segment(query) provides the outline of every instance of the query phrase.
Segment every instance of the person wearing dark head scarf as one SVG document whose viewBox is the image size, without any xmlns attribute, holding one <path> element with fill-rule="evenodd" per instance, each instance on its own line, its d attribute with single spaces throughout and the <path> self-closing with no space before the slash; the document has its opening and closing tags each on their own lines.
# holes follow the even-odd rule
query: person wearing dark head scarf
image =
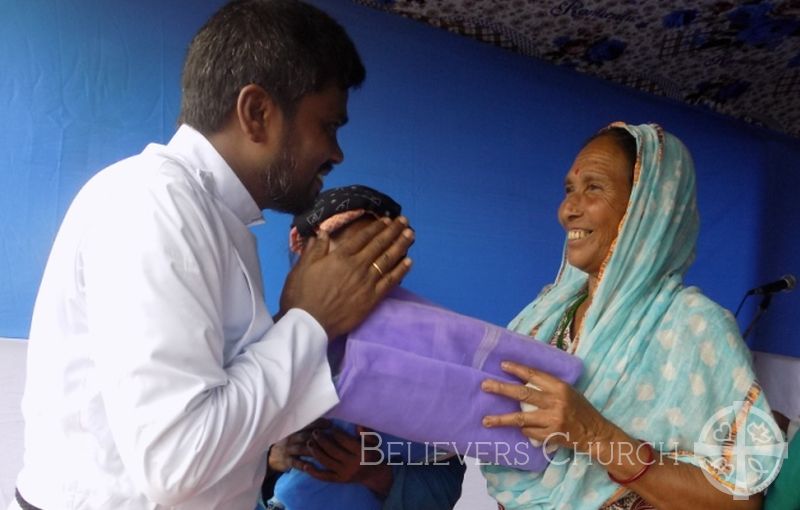
<svg viewBox="0 0 800 510">
<path fill-rule="evenodd" d="M 337 420 L 319 420 L 292 435 L 270 448 L 269 469 L 273 479 L 276 472 L 285 471 L 274 483 L 274 495 L 267 503 L 268 508 L 292 510 L 337 509 L 430 510 L 451 509 L 460 496 L 465 466 L 456 455 L 446 460 L 437 458 L 435 463 L 426 462 L 428 452 L 425 445 L 409 442 L 395 436 L 369 431 L 357 425 Z M 329 190 L 320 194 L 312 207 L 294 217 L 289 234 L 289 247 L 294 256 L 300 255 L 310 239 L 324 231 L 330 238 L 330 249 L 335 250 L 339 244 L 381 218 L 393 219 L 401 214 L 401 205 L 387 195 L 364 185 L 352 185 Z M 329 354 L 332 365 L 341 353 L 331 348 Z M 377 273 L 383 273 L 379 259 L 372 268 Z M 337 342 L 330 347 L 340 347 L 344 342 Z M 271 497 L 267 488 L 265 499 Z"/>
</svg>

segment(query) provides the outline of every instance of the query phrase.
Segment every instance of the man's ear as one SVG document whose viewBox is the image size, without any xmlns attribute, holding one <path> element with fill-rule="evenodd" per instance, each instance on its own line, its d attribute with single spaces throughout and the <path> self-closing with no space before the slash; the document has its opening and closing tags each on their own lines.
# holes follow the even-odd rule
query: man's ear
<svg viewBox="0 0 800 510">
<path fill-rule="evenodd" d="M 282 113 L 279 107 L 270 94 L 257 84 L 248 84 L 240 90 L 237 100 L 236 111 L 239 127 L 252 143 L 266 143 L 274 133 L 280 132 L 280 124 L 282 120 Z"/>
</svg>

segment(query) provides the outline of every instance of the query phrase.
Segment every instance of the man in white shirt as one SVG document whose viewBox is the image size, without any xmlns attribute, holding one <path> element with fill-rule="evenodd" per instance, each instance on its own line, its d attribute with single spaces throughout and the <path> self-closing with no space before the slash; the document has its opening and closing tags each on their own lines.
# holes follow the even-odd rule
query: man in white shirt
<svg viewBox="0 0 800 510">
<path fill-rule="evenodd" d="M 248 226 L 262 221 L 263 208 L 296 213 L 309 205 L 322 187 L 322 179 L 343 157 L 335 131 L 347 121 L 347 91 L 363 82 L 365 71 L 351 40 L 336 22 L 314 7 L 292 0 L 243 0 L 225 5 L 192 40 L 183 71 L 181 126 L 168 145 L 151 144 L 140 154 L 107 167 L 87 183 L 70 206 L 52 248 L 35 305 L 28 349 L 28 375 L 23 403 L 25 422 L 25 456 L 12 509 L 253 509 L 265 470 L 267 446 L 318 417 L 338 402 L 325 355 L 327 341 L 353 328 L 408 271 L 412 262 L 405 255 L 414 238 L 404 219 L 376 223 L 357 239 L 328 254 L 328 237 L 320 235 L 286 279 L 275 323 L 265 306 L 255 240 Z"/>
</svg>

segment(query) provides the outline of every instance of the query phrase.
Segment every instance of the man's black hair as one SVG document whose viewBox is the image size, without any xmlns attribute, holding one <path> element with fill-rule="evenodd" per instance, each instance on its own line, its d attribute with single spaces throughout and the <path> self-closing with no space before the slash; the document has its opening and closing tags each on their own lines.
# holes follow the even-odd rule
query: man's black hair
<svg viewBox="0 0 800 510">
<path fill-rule="evenodd" d="M 188 124 L 204 134 L 211 134 L 221 129 L 227 117 L 234 109 L 240 90 L 248 84 L 257 84 L 267 92 L 287 116 L 292 116 L 298 100 L 308 93 L 319 92 L 332 84 L 346 90 L 359 86 L 365 78 L 365 69 L 355 46 L 343 28 L 327 14 L 314 6 L 295 0 L 236 0 L 225 5 L 208 20 L 191 42 L 182 73 L 182 101 L 179 122 Z"/>
</svg>

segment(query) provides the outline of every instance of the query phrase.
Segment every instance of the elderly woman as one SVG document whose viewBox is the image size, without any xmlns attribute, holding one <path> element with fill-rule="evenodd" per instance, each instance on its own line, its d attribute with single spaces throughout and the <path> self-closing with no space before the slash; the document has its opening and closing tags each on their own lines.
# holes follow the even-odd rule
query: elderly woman
<svg viewBox="0 0 800 510">
<path fill-rule="evenodd" d="M 544 473 L 530 473 L 497 466 L 483 467 L 490 494 L 506 509 L 661 509 L 761 508 L 761 492 L 775 474 L 784 446 L 751 368 L 749 356 L 732 315 L 692 287 L 684 287 L 681 278 L 693 260 L 699 225 L 693 164 L 686 148 L 677 138 L 654 125 L 615 124 L 594 136 L 580 151 L 565 178 L 565 195 L 557 215 L 566 232 L 564 260 L 554 283 L 548 287 L 510 323 L 510 328 L 549 342 L 584 359 L 586 370 L 574 388 L 542 373 L 509 360 L 502 367 L 525 385 L 486 380 L 482 389 L 521 401 L 522 412 L 484 417 L 485 427 L 517 426 L 532 440 L 560 446 Z"/>
<path fill-rule="evenodd" d="M 362 453 L 361 427 L 340 421 L 319 420 L 302 431 L 298 431 L 270 449 L 269 464 L 270 472 L 287 471 L 275 481 L 274 496 L 268 503 L 268 508 L 292 510 L 339 509 L 380 510 L 444 510 L 452 508 L 460 495 L 465 466 L 457 456 L 425 465 L 427 450 L 424 445 L 413 443 L 385 434 L 380 434 L 381 455 L 377 453 L 377 433 L 371 431 L 363 437 L 366 447 Z M 330 249 L 335 250 L 339 244 L 380 218 L 396 218 L 402 207 L 390 197 L 366 186 L 352 185 L 321 192 L 311 209 L 295 216 L 290 233 L 290 249 L 294 255 L 299 255 L 310 238 L 325 230 L 330 236 Z M 336 339 L 329 348 L 329 360 L 335 367 L 344 347 L 344 339 Z M 392 456 L 400 450 L 406 457 Z M 394 289 L 394 294 L 403 293 L 402 289 Z M 374 271 L 383 272 L 379 265 Z"/>
</svg>

